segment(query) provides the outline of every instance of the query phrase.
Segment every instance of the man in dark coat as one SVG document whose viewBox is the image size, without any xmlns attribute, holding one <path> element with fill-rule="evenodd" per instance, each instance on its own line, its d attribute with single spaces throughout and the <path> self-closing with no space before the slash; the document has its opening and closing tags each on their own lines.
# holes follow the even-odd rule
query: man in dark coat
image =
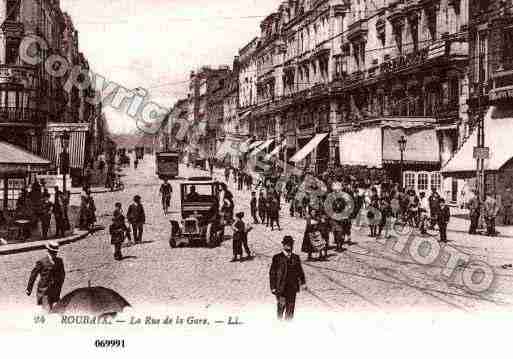
<svg viewBox="0 0 513 359">
<path fill-rule="evenodd" d="M 440 238 L 440 242 L 442 242 L 446 243 L 447 241 L 447 226 L 450 220 L 450 212 L 449 208 L 442 197 L 439 200 L 440 207 L 438 213 L 438 218 L 437 223 L 439 227 Z"/>
<path fill-rule="evenodd" d="M 43 201 L 41 204 L 41 214 L 40 214 L 42 233 L 42 240 L 47 240 L 50 227 L 51 220 L 51 216 L 53 205 L 49 200 L 50 195 L 49 194 L 45 194 L 44 196 L 43 194 Z"/>
<path fill-rule="evenodd" d="M 469 209 L 470 223 L 469 234 L 476 234 L 479 222 L 481 205 L 479 198 L 476 192 L 474 192 L 474 195 L 470 200 L 467 205 Z"/>
<path fill-rule="evenodd" d="M 258 209 L 257 206 L 257 202 L 256 193 L 254 192 L 251 193 L 251 197 L 250 204 L 251 214 L 253 218 L 254 224 L 258 224 L 259 222 L 257 214 Z"/>
<path fill-rule="evenodd" d="M 134 201 L 129 207 L 127 213 L 127 217 L 128 221 L 131 225 L 133 233 L 133 238 L 135 243 L 142 243 L 143 228 L 145 221 L 145 212 L 143 207 L 141 203 L 141 198 L 139 195 L 135 195 L 133 201 Z"/>
<path fill-rule="evenodd" d="M 291 320 L 294 315 L 296 295 L 299 291 L 301 286 L 303 290 L 307 290 L 306 286 L 305 275 L 298 255 L 292 253 L 294 240 L 291 236 L 285 236 L 282 241 L 283 251 L 272 258 L 272 263 L 270 269 L 270 284 L 271 292 L 277 297 L 277 314 L 279 320 L 284 319 Z"/>
<path fill-rule="evenodd" d="M 48 251 L 48 255 L 37 261 L 35 266 L 30 275 L 26 291 L 26 295 L 30 296 L 36 279 L 39 274 L 39 280 L 37 287 L 37 304 L 42 306 L 45 311 L 49 312 L 55 303 L 59 301 L 62 287 L 65 277 L 65 272 L 63 260 L 57 256 L 59 247 L 59 244 L 55 242 L 49 242 L 46 246 Z"/>
<path fill-rule="evenodd" d="M 59 238 L 64 237 L 65 235 L 65 204 L 64 194 L 60 191 L 58 186 L 55 186 L 54 191 L 55 191 L 54 195 L 53 212 L 55 220 L 56 230 L 56 237 Z"/>
</svg>

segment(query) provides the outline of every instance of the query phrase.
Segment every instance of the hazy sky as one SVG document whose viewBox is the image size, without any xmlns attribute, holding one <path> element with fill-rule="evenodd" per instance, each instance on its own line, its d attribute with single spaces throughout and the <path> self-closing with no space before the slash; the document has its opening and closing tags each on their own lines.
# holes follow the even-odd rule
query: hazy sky
<svg viewBox="0 0 513 359">
<path fill-rule="evenodd" d="M 264 17 L 278 8 L 281 0 L 143 0 L 61 0 L 61 7 L 72 16 L 75 25 L 79 32 L 79 48 L 87 57 L 93 70 L 110 80 L 129 88 L 142 87 L 148 89 L 153 100 L 165 106 L 171 106 L 175 101 L 186 94 L 187 81 L 190 71 L 202 65 L 216 66 L 222 64 L 232 65 L 233 57 L 237 51 L 259 33 L 259 23 Z M 111 109 L 105 110 L 111 129 L 116 132 L 132 130 L 135 126 L 128 117 Z"/>
</svg>

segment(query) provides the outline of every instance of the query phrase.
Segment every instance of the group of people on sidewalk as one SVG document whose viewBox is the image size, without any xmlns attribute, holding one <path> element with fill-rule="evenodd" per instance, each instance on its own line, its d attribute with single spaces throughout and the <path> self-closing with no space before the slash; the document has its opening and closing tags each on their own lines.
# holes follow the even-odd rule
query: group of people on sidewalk
<svg viewBox="0 0 513 359">
<path fill-rule="evenodd" d="M 478 193 L 474 190 L 472 198 L 465 204 L 469 211 L 470 225 L 468 233 L 474 235 L 478 233 L 477 231 L 480 223 L 480 219 L 484 220 L 486 227 L 486 235 L 491 236 L 496 236 L 497 232 L 495 227 L 496 223 L 496 219 L 500 209 L 496 199 L 494 198 L 488 193 L 484 201 L 480 200 Z"/>
<path fill-rule="evenodd" d="M 121 250 L 122 246 L 126 239 L 130 242 L 132 242 L 132 237 L 134 244 L 142 243 L 143 230 L 146 219 L 144 208 L 141 202 L 141 198 L 138 194 L 133 197 L 133 202 L 129 205 L 126 216 L 125 216 L 120 202 L 115 203 L 115 208 L 113 214 L 112 223 L 109 228 L 109 232 L 111 237 L 111 243 L 114 247 L 114 259 L 122 261 L 123 257 Z M 127 224 L 126 221 L 128 221 L 130 228 Z"/>
<path fill-rule="evenodd" d="M 27 239 L 30 235 L 31 229 L 37 227 L 41 222 L 41 240 L 48 240 L 52 214 L 55 220 L 56 234 L 56 238 L 64 237 L 66 232 L 70 227 L 68 212 L 70 194 L 68 190 L 65 193 L 60 190 L 58 186 L 55 186 L 53 196 L 49 192 L 44 181 L 36 180 L 32 183 L 30 192 L 26 188 L 22 188 L 16 203 L 15 218 L 28 221 L 30 225 L 23 228 L 22 238 Z"/>
</svg>

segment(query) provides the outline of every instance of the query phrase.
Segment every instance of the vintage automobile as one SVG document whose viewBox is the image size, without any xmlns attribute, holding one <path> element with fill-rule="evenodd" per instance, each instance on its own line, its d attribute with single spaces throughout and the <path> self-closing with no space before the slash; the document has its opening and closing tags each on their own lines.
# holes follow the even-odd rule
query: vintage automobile
<svg viewBox="0 0 513 359">
<path fill-rule="evenodd" d="M 224 239 L 224 220 L 220 213 L 218 199 L 220 187 L 220 183 L 214 181 L 209 177 L 194 177 L 180 184 L 181 211 L 181 218 L 171 220 L 171 233 L 169 241 L 170 247 L 174 248 L 180 246 L 201 246 L 214 247 L 219 245 Z"/>
</svg>

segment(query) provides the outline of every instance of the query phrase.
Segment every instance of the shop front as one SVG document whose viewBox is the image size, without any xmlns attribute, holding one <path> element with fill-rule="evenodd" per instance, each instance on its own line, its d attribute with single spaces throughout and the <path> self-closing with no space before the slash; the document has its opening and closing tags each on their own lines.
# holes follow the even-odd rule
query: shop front
<svg viewBox="0 0 513 359">
<path fill-rule="evenodd" d="M 345 166 L 384 170 L 385 176 L 382 181 L 392 181 L 398 183 L 403 183 L 405 187 L 409 187 L 418 191 L 428 189 L 433 185 L 440 187 L 438 183 L 440 160 L 439 141 L 434 126 L 418 121 L 408 121 L 404 119 L 380 121 L 370 126 L 346 131 L 340 135 L 339 149 L 340 153 L 340 165 Z M 402 148 L 400 142 L 404 140 L 404 147 Z"/>
<path fill-rule="evenodd" d="M 330 133 L 322 133 L 314 135 L 312 138 L 298 138 L 298 147 L 300 150 L 293 155 L 290 160 L 298 169 L 319 173 L 327 168 L 323 168 L 320 164 L 320 156 L 328 154 L 329 157 L 329 146 L 327 138 Z M 325 142 L 324 151 L 317 150 L 323 141 Z M 324 162 L 328 163 L 325 159 Z M 328 149 L 326 150 L 326 145 Z"/>
<path fill-rule="evenodd" d="M 513 106 L 509 104 L 497 104 L 489 108 L 485 115 L 484 120 L 485 147 L 488 148 L 488 158 L 484 160 L 484 170 L 485 174 L 484 191 L 496 198 L 500 205 L 501 210 L 499 214 L 498 223 L 509 223 L 513 220 L 511 210 L 513 203 L 513 148 L 511 144 L 513 129 Z M 465 181 L 467 185 L 465 190 L 468 192 L 477 190 L 476 171 L 476 161 L 474 154 L 477 143 L 477 132 L 476 129 L 456 153 L 443 167 L 441 171 L 444 177 L 453 177 Z M 466 192 L 465 197 L 470 197 L 472 194 Z"/>
<path fill-rule="evenodd" d="M 30 204 L 26 190 L 34 179 L 37 173 L 45 172 L 50 165 L 50 162 L 18 147 L 5 142 L 0 142 L 0 186 L 1 190 L 0 207 L 0 238 L 4 238 L 8 243 L 17 240 L 22 240 L 31 236 L 26 232 L 30 232 L 34 219 L 32 208 Z"/>
</svg>

